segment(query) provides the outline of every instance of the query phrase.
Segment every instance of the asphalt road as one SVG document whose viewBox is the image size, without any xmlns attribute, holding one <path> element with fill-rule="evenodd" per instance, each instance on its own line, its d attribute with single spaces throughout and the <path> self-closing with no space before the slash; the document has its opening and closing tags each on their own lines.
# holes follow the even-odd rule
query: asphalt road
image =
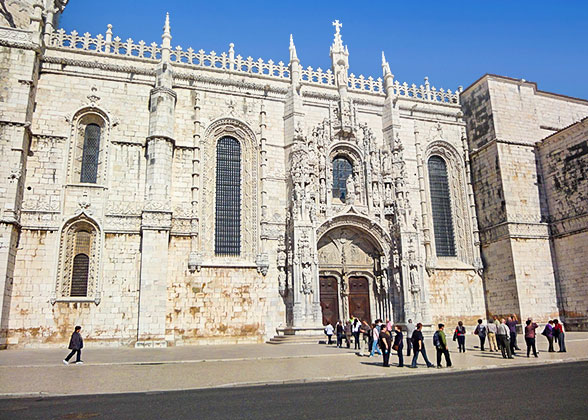
<svg viewBox="0 0 588 420">
<path fill-rule="evenodd" d="M 197 419 L 381 419 L 385 418 L 436 419 L 588 419 L 588 362 L 529 367 L 496 369 L 485 371 L 472 371 L 433 375 L 422 375 L 384 379 L 239 388 L 214 389 L 170 392 L 44 398 L 0 399 L 0 419 Z"/>
</svg>

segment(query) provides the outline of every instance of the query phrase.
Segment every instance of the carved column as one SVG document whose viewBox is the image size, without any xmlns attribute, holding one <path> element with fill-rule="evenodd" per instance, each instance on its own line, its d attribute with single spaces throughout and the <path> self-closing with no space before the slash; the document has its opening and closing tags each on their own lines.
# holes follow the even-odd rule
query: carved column
<svg viewBox="0 0 588 420">
<path fill-rule="evenodd" d="M 435 266 L 434 262 L 432 260 L 432 256 L 430 232 L 430 225 L 426 195 L 426 189 L 422 153 L 420 141 L 420 132 L 416 121 L 414 121 L 414 130 L 418 180 L 419 184 L 419 190 L 421 210 L 421 217 L 423 229 L 425 253 L 425 265 L 427 268 Z"/>
<path fill-rule="evenodd" d="M 149 134 L 146 144 L 147 152 L 145 206 L 142 215 L 142 243 L 137 345 L 141 346 L 148 342 L 154 342 L 161 346 L 165 345 L 167 286 L 168 247 L 171 222 L 170 195 L 173 151 L 175 142 L 173 137 L 176 94 L 171 88 L 173 76 L 169 59 L 171 37 L 169 27 L 169 16 L 167 16 L 162 39 L 162 59 L 158 66 L 156 74 L 156 86 L 151 90 L 150 104 Z"/>
<path fill-rule="evenodd" d="M 267 125 L 266 120 L 266 114 L 265 105 L 262 101 L 259 118 L 260 140 L 260 187 L 261 227 L 261 231 L 264 232 L 264 225 L 267 225 L 268 221 L 267 208 L 267 146 L 266 129 Z M 260 253 L 256 259 L 257 270 L 264 276 L 267 274 L 269 267 L 269 258 L 267 252 L 267 236 L 263 234 L 261 236 Z"/>
<path fill-rule="evenodd" d="M 467 139 L 464 126 L 461 130 L 463 154 L 466 173 L 466 180 L 467 196 L 469 207 L 469 213 L 471 218 L 473 241 L 473 248 L 474 261 L 471 262 L 476 269 L 479 275 L 482 276 L 483 272 L 483 265 L 480 253 L 480 246 L 479 229 L 472 184 L 471 169 Z"/>
<path fill-rule="evenodd" d="M 188 263 L 188 268 L 192 273 L 199 269 L 201 265 L 200 244 L 200 232 L 198 208 L 199 202 L 200 173 L 201 149 L 201 127 L 200 113 L 201 109 L 199 92 L 194 94 L 193 147 L 192 170 L 191 203 L 191 228 L 190 232 L 191 240 L 191 250 Z"/>
</svg>

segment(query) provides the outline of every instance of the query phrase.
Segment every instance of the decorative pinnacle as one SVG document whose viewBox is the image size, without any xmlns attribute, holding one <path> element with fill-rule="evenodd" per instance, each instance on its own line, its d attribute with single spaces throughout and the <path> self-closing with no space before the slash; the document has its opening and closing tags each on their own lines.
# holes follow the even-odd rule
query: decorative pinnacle
<svg viewBox="0 0 588 420">
<path fill-rule="evenodd" d="M 296 48 L 293 40 L 293 36 L 294 35 L 290 34 L 290 43 L 289 47 L 290 55 L 290 62 L 294 61 L 298 61 L 297 53 L 296 52 Z"/>
<path fill-rule="evenodd" d="M 163 39 L 162 46 L 164 48 L 171 48 L 171 42 L 170 42 L 172 38 L 170 28 L 169 13 L 170 12 L 166 13 L 166 17 L 164 27 L 164 31 L 162 35 L 162 41 Z"/>
<path fill-rule="evenodd" d="M 382 63 L 383 75 L 386 76 L 390 74 L 391 74 L 389 63 L 386 60 L 385 55 L 383 50 L 382 52 Z"/>
</svg>

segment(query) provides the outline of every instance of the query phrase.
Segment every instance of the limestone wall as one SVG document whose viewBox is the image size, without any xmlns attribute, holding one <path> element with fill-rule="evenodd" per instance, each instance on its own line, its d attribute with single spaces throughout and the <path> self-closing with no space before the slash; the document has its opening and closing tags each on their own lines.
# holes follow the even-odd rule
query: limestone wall
<svg viewBox="0 0 588 420">
<path fill-rule="evenodd" d="M 586 257 L 588 249 L 588 118 L 583 120 L 547 138 L 537 145 L 543 181 L 543 188 L 548 208 L 553 250 L 561 312 L 568 328 L 579 328 L 586 329 L 588 325 L 588 309 L 586 305 L 588 298 L 588 265 Z"/>
<path fill-rule="evenodd" d="M 476 325 L 478 318 L 484 318 L 486 313 L 485 309 L 484 294 L 482 282 L 482 278 L 464 264 L 464 270 L 440 269 L 436 270 L 434 274 L 429 277 L 430 310 L 433 324 L 443 323 L 449 326 L 456 325 L 459 320 L 463 321 L 465 325 Z M 452 264 L 453 268 L 456 264 Z"/>
</svg>

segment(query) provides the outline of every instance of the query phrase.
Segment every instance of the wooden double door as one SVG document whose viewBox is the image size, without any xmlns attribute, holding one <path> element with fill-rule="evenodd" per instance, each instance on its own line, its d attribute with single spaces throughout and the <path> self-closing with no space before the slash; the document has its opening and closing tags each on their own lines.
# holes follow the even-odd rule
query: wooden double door
<svg viewBox="0 0 588 420">
<path fill-rule="evenodd" d="M 357 276 L 348 278 L 349 292 L 347 297 L 349 311 L 348 316 L 353 316 L 371 323 L 370 305 L 369 296 L 369 285 L 367 277 Z M 343 314 L 339 313 L 339 290 L 337 278 L 333 276 L 320 276 L 319 282 L 320 286 L 320 301 L 324 326 L 330 323 L 334 326 L 338 320 L 343 318 Z"/>
</svg>

